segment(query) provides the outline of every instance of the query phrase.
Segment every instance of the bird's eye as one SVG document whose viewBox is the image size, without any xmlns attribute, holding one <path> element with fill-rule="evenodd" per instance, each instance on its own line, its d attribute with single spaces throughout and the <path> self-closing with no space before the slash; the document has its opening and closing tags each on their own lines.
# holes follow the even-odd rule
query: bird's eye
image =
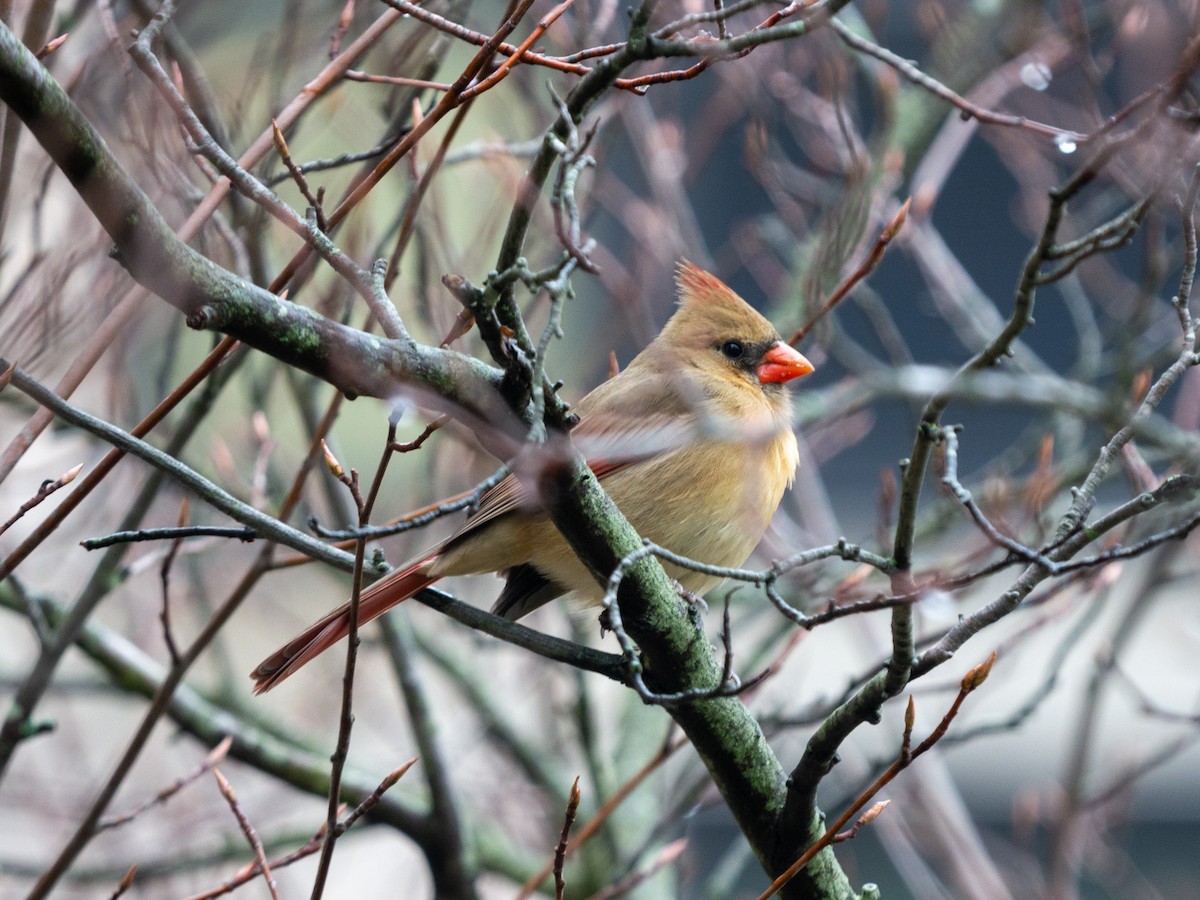
<svg viewBox="0 0 1200 900">
<path fill-rule="evenodd" d="M 720 347 L 720 351 L 729 359 L 734 360 L 741 358 L 744 352 L 744 347 L 739 341 L 730 340 L 723 343 Z"/>
</svg>

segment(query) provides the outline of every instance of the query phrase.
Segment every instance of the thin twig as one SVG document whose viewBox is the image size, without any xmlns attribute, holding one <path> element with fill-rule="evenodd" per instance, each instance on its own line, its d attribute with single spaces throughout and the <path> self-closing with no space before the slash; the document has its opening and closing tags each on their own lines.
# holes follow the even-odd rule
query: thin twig
<svg viewBox="0 0 1200 900">
<path fill-rule="evenodd" d="M 656 771 L 678 750 L 689 743 L 686 736 L 681 735 L 672 739 L 668 736 L 661 749 L 615 792 L 605 802 L 585 825 L 577 831 L 574 842 L 565 849 L 564 855 L 569 856 L 598 832 L 625 799 L 652 774 Z M 526 880 L 514 900 L 527 900 L 552 873 L 554 862 L 549 862 L 543 868 Z"/>
<path fill-rule="evenodd" d="M 323 232 L 328 232 L 328 225 L 321 200 L 312 193 L 305 175 L 292 159 L 285 137 L 276 122 L 272 119 L 272 133 L 276 148 L 285 167 L 300 191 L 315 212 L 318 228 Z"/>
<path fill-rule="evenodd" d="M 131 821 L 150 808 L 164 803 L 189 785 L 200 779 L 203 775 L 221 763 L 227 756 L 233 741 L 232 736 L 228 736 L 212 749 L 195 771 L 181 777 L 152 797 L 124 813 L 103 818 L 97 825 L 96 830 L 98 832 L 118 827 Z"/>
<path fill-rule="evenodd" d="M 179 652 L 172 632 L 170 613 L 170 575 L 174 562 L 183 543 L 183 536 L 177 536 L 171 543 L 160 567 L 160 581 L 162 588 L 162 599 L 160 617 L 164 639 L 172 665 L 177 665 L 179 661 Z M 181 502 L 177 528 L 184 528 L 189 514 L 189 499 L 185 496 Z"/>
<path fill-rule="evenodd" d="M 1061 140 L 1068 140 L 1081 145 L 1088 140 L 1089 136 L 1070 130 L 1046 124 L 1020 116 L 994 112 L 974 104 L 934 78 L 921 71 L 911 62 L 855 33 L 849 26 L 835 18 L 829 21 L 829 26 L 849 47 L 881 61 L 915 84 L 959 109 L 963 114 L 988 124 L 1019 128 Z"/>
<path fill-rule="evenodd" d="M 889 245 L 904 226 L 912 201 L 911 196 L 903 202 L 895 215 L 883 230 L 865 259 L 853 272 L 842 281 L 818 311 L 788 339 L 788 343 L 794 346 L 802 340 L 853 288 L 857 284 L 867 277 L 880 263 Z"/>
<path fill-rule="evenodd" d="M 253 826 L 241 808 L 232 786 L 218 768 L 212 770 L 219 789 L 226 801 L 253 851 L 256 862 L 273 900 L 280 900 L 275 880 L 266 857 L 265 850 Z"/>
<path fill-rule="evenodd" d="M 415 758 L 388 774 L 376 789 L 352 810 L 336 827 L 343 834 L 380 802 L 383 796 L 416 762 Z M 193 896 L 187 900 L 211 900 L 229 893 L 257 877 L 262 870 L 257 860 L 245 867 L 232 878 L 215 888 Z M 269 863 L 271 870 L 276 871 L 319 852 L 324 842 L 327 825 L 323 822 L 316 834 L 307 842 L 295 850 Z"/>
<path fill-rule="evenodd" d="M 96 550 L 106 548 L 117 544 L 166 540 L 179 541 L 194 537 L 218 537 L 236 539 L 246 543 L 254 542 L 259 536 L 254 529 L 245 527 L 215 526 L 195 526 L 153 528 L 116 532 L 96 538 L 86 539 L 80 542 L 80 546 L 88 550 Z"/>
<path fill-rule="evenodd" d="M 122 878 L 113 894 L 110 895 L 110 900 L 116 900 L 128 891 L 133 884 L 135 879 L 138 867 L 135 863 L 129 867 Z"/>
<path fill-rule="evenodd" d="M 579 783 L 579 776 L 576 776 L 569 792 L 567 805 L 564 814 L 564 819 L 559 841 L 556 847 L 553 860 L 553 870 L 556 900 L 563 900 L 565 892 L 566 883 L 563 874 L 563 869 L 568 847 L 571 828 L 575 819 L 581 797 Z"/>
<path fill-rule="evenodd" d="M 32 497 L 20 506 L 13 516 L 0 526 L 0 536 L 27 513 L 36 507 L 54 493 L 72 482 L 82 469 L 84 464 L 78 464 L 57 478 L 43 481 L 38 490 Z M 11 378 L 11 374 L 16 366 L 12 366 L 6 374 Z"/>
<path fill-rule="evenodd" d="M 833 843 L 846 824 L 882 789 L 914 761 L 928 750 L 945 735 L 967 696 L 986 680 L 996 659 L 995 652 L 986 660 L 968 671 L 962 679 L 958 695 L 938 725 L 922 743 L 909 752 L 909 743 L 915 715 L 911 698 L 906 711 L 904 732 L 901 751 L 897 760 L 868 787 L 790 867 L 774 880 L 769 888 L 758 896 L 758 900 L 767 900 L 781 889 L 823 849 Z"/>
<path fill-rule="evenodd" d="M 345 75 L 346 80 L 365 83 L 384 84 L 394 86 L 401 86 L 440 91 L 448 91 L 451 87 L 450 83 L 437 82 L 421 79 L 368 73 L 357 70 L 348 70 Z"/>
<path fill-rule="evenodd" d="M 613 900 L 630 895 L 635 889 L 650 879 L 661 870 L 675 863 L 686 850 L 689 842 L 687 838 L 681 838 L 663 847 L 646 866 L 631 873 L 592 895 L 588 900 Z"/>
<path fill-rule="evenodd" d="M 351 597 L 348 618 L 347 647 L 337 742 L 331 758 L 330 783 L 327 808 L 325 837 L 322 845 L 311 896 L 313 900 L 320 900 L 326 885 L 334 847 L 339 835 L 336 829 L 340 799 L 342 774 L 348 757 L 353 721 L 353 689 L 357 658 L 359 610 L 362 589 L 366 539 L 360 536 L 356 542 Z M 324 442 L 322 441 L 327 466 L 335 477 L 347 487 L 357 508 L 359 525 L 364 526 L 369 519 L 370 507 L 360 492 L 358 472 L 352 468 L 347 474 Z M 382 479 L 382 462 L 373 486 L 376 491 Z M 384 460 L 391 456 L 385 451 Z"/>
</svg>

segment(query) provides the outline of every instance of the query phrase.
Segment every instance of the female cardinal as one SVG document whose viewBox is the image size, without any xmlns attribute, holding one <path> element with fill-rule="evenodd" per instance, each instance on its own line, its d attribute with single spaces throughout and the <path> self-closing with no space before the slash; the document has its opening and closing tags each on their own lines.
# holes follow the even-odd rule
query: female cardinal
<svg viewBox="0 0 1200 900">
<path fill-rule="evenodd" d="M 785 383 L 814 371 L 808 359 L 785 343 L 771 324 L 717 278 L 684 262 L 678 272 L 679 307 L 658 336 L 620 373 L 590 392 L 575 408 L 580 421 L 570 435 L 614 502 L 641 536 L 684 556 L 716 566 L 739 567 L 758 544 L 786 488 L 791 485 L 798 458 Z M 587 604 L 600 604 L 604 592 L 518 478 L 510 475 L 483 494 L 477 510 L 455 534 L 362 592 L 358 620 L 363 625 L 442 577 L 497 571 L 508 579 L 492 611 L 513 620 L 566 593 Z M 253 672 L 256 694 L 270 689 L 348 633 L 348 603 L 318 621 L 264 661 Z M 701 595 L 722 579 L 667 564 L 667 571 L 688 590 Z"/>
</svg>

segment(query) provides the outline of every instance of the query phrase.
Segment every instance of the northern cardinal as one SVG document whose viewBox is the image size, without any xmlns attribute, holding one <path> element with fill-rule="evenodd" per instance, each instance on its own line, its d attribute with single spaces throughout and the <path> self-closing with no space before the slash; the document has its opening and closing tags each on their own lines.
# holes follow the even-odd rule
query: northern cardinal
<svg viewBox="0 0 1200 900">
<path fill-rule="evenodd" d="M 717 278 L 684 262 L 678 271 L 679 307 L 658 335 L 624 370 L 590 392 L 574 407 L 580 422 L 570 435 L 614 502 L 641 536 L 691 559 L 723 567 L 739 567 L 757 546 L 799 462 L 785 383 L 814 371 L 810 361 L 783 341 L 770 323 Z M 483 494 L 477 510 L 455 534 L 365 590 L 360 597 L 359 623 L 363 625 L 444 576 L 500 572 L 508 578 L 492 612 L 514 620 L 562 594 L 595 606 L 603 600 L 603 590 L 517 477 L 510 475 Z M 322 618 L 265 660 L 251 673 L 257 694 L 269 690 L 348 633 L 349 603 Z M 666 569 L 685 589 L 701 595 L 722 579 L 667 564 Z"/>
</svg>

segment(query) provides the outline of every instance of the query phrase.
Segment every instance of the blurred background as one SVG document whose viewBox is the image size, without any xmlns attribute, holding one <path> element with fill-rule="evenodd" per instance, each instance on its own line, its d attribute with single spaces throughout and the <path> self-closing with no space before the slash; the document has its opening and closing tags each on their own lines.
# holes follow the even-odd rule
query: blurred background
<svg viewBox="0 0 1200 900">
<path fill-rule="evenodd" d="M 907 199 L 912 207 L 881 261 L 799 345 L 818 368 L 794 393 L 803 464 L 753 567 L 842 538 L 889 556 L 898 479 L 925 403 L 1009 321 L 1026 261 L 1046 226 L 1050 193 L 1084 170 L 1093 174 L 1068 205 L 1057 240 L 1064 245 L 1125 214 L 1138 227 L 1114 230 L 1037 293 L 1034 317 L 994 376 L 955 384 L 943 422 L 959 424 L 959 476 L 999 531 L 1031 548 L 1048 543 L 1098 453 L 1182 352 L 1185 334 L 1172 301 L 1185 283 L 1196 146 L 1196 2 L 891 2 L 847 4 L 828 25 L 680 78 L 602 94 L 580 128 L 591 158 L 574 191 L 596 274 L 577 271 L 545 369 L 576 400 L 644 346 L 670 314 L 679 259 L 713 271 L 791 336 L 865 260 Z M 856 886 L 875 881 L 885 897 L 1194 898 L 1200 877 L 1197 549 L 1192 498 L 1133 519 L 1086 551 L 1098 554 L 1176 528 L 1179 538 L 1054 579 L 913 684 L 918 740 L 942 719 L 966 670 L 998 651 L 993 677 L 966 702 L 947 737 L 885 790 L 891 807 L 835 852 Z M 308 843 L 324 819 L 327 760 L 336 740 L 343 658 L 331 652 L 264 699 L 251 697 L 246 674 L 263 655 L 349 594 L 348 576 L 287 549 L 212 537 L 84 550 L 78 542 L 122 529 L 233 523 L 141 463 L 126 459 L 0 585 L 0 697 L 7 710 L 45 654 L 37 626 L 84 600 L 95 603 L 80 644 L 63 655 L 35 709 L 39 732 L 16 746 L 0 781 L 0 894 L 22 897 L 56 856 L 129 745 L 171 658 L 162 621 L 185 647 L 239 591 L 246 596 L 191 668 L 105 814 L 131 813 L 198 768 L 223 733 L 239 738 L 220 766 L 273 861 Z M 530 655 L 411 603 L 362 635 L 349 780 L 368 791 L 409 758 L 422 759 L 389 793 L 395 806 L 348 831 L 333 860 L 328 897 L 433 896 L 429 860 L 447 845 L 420 814 L 448 802 L 482 897 L 509 897 L 551 860 L 572 779 L 581 776 L 580 822 L 603 822 L 566 864 L 567 896 L 755 897 L 767 884 L 702 767 L 663 713 L 616 684 Z M 5 122 L 0 247 L 0 355 L 58 390 L 89 359 L 70 402 L 128 430 L 179 384 L 216 344 L 156 297 L 131 298 L 132 283 L 62 175 L 11 117 Z M 508 78 L 435 127 L 339 228 L 337 243 L 361 264 L 395 258 L 389 292 L 415 338 L 438 345 L 461 309 L 440 278 L 453 273 L 480 285 L 495 266 L 521 178 L 578 74 L 519 64 Z M 339 403 L 332 388 L 260 354 L 238 350 L 147 439 L 255 508 L 276 516 L 294 483 L 302 485 L 288 522 L 342 529 L 354 521 L 346 490 L 322 467 L 298 477 L 320 431 L 343 466 L 374 473 L 394 414 L 400 441 L 415 439 L 437 412 L 368 399 Z M 212 1 L 179 9 L 161 53 L 215 139 L 238 157 L 386 7 L 378 3 Z M 124 50 L 154 5 L 28 2 L 2 13 L 33 48 L 68 34 L 45 61 L 173 226 L 187 219 L 215 180 L 211 165 L 191 154 L 173 115 Z M 410 15 L 398 21 L 286 131 L 289 152 L 329 210 L 460 73 L 476 47 Z M 728 593 L 739 673 L 773 672 L 747 699 L 786 770 L 827 713 L 889 658 L 889 613 L 876 610 L 801 631 L 748 586 L 708 597 L 714 643 Z M 58 886 L 55 897 L 110 895 L 134 863 L 133 897 L 208 896 L 254 857 L 208 772 L 124 822 L 100 830 Z M 925 482 L 916 545 L 918 652 L 1008 590 L 1022 570 L 991 543 L 939 481 L 940 468 Z M 1098 488 L 1097 517 L 1197 464 L 1200 376 L 1192 367 L 1175 379 Z M 38 407 L 11 387 L 0 394 L 0 520 L 74 465 L 95 466 L 109 447 L 56 421 L 30 441 Z M 388 520 L 473 487 L 498 466 L 462 429 L 446 428 L 392 460 L 377 509 Z M 269 284 L 301 243 L 244 197 L 230 196 L 190 243 L 256 284 Z M 903 696 L 848 741 L 819 798 L 834 817 L 898 754 Z M 786 601 L 805 611 L 889 594 L 887 578 L 835 560 L 792 570 L 780 583 Z M 627 8 L 609 0 L 578 0 L 534 45 L 555 58 L 626 39 Z M 299 275 L 288 298 L 360 327 L 366 315 L 348 285 L 320 265 Z M 546 606 L 528 624 L 612 652 L 591 616 Z M 495 31 L 505 5 L 455 1 L 422 5 L 477 35 Z M 537 270 L 562 253 L 549 203 L 542 197 L 523 253 Z M 377 544 L 393 565 L 458 527 L 452 516 Z M 0 533 L 0 554 L 13 560 L 70 486 Z M 308 203 L 273 150 L 252 170 L 302 212 Z M 310 892 L 316 856 L 274 870 L 283 897 Z M 481 577 L 443 583 L 458 599 L 488 607 L 501 583 Z M 552 306 L 545 292 L 520 298 L 532 334 L 541 335 Z M 741 34 L 784 8 L 760 3 L 734 15 L 728 33 Z M 657 4 L 656 28 L 707 8 L 690 0 Z M 647 61 L 631 77 L 688 67 L 694 59 Z M 538 2 L 513 40 L 518 44 L 552 5 Z M 717 25 L 692 19 L 680 31 L 691 39 Z M 487 359 L 475 333 L 453 346 Z"/>
</svg>

